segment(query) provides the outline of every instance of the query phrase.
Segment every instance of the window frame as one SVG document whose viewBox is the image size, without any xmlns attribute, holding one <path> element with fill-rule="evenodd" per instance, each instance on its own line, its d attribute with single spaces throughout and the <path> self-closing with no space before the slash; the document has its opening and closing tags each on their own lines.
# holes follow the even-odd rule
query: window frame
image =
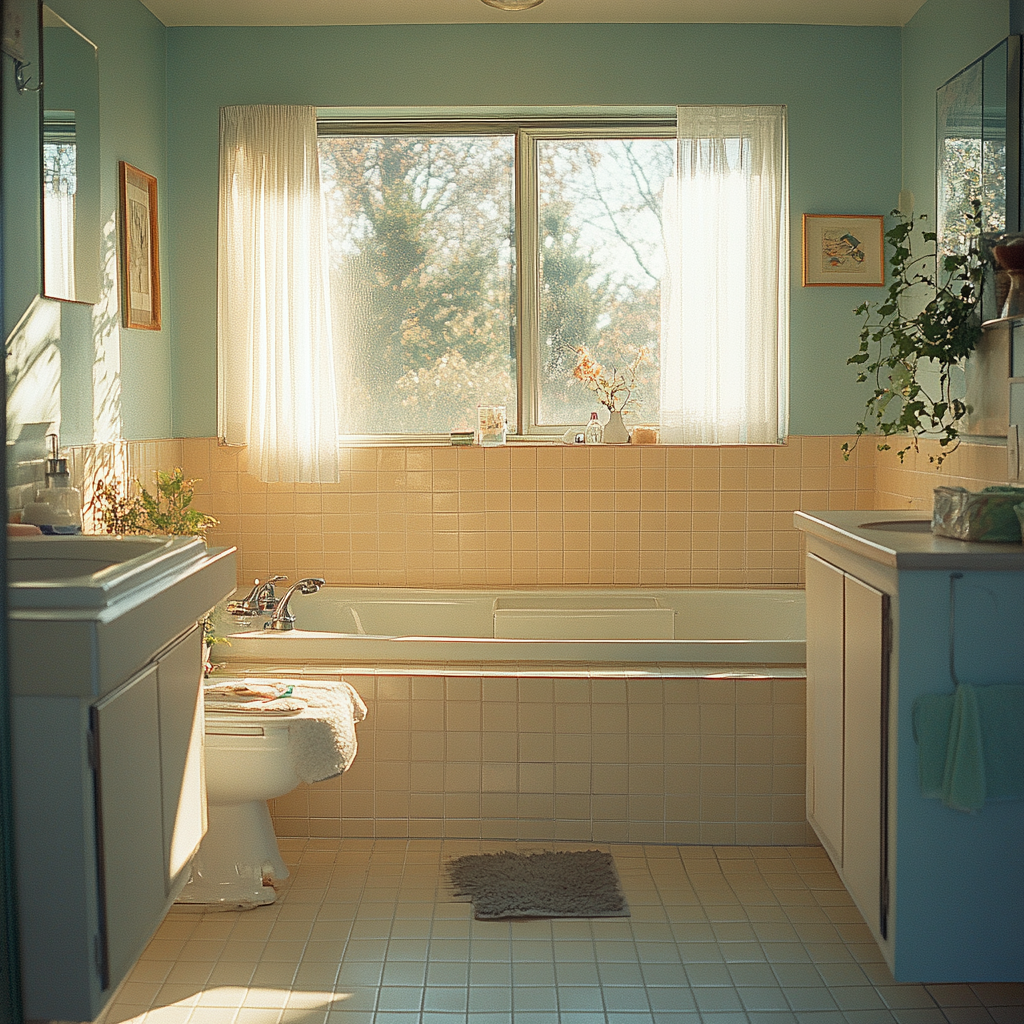
<svg viewBox="0 0 1024 1024">
<path fill-rule="evenodd" d="M 538 424 L 540 343 L 539 236 L 539 191 L 537 145 L 543 141 L 628 138 L 676 138 L 676 118 L 659 111 L 633 114 L 598 114 L 575 116 L 499 116 L 491 117 L 448 115 L 435 111 L 394 115 L 340 116 L 334 113 L 317 112 L 318 137 L 361 135 L 511 135 L 514 140 L 514 232 L 516 271 L 516 304 L 513 312 L 516 359 L 516 434 L 508 436 L 511 442 L 557 442 L 572 424 Z M 448 434 L 420 433 L 412 434 L 339 435 L 341 444 L 448 444 Z"/>
</svg>

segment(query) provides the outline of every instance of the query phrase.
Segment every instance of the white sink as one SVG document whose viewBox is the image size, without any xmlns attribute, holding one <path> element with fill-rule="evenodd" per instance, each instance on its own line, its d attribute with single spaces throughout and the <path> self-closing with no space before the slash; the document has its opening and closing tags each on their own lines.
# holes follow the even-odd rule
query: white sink
<svg viewBox="0 0 1024 1024">
<path fill-rule="evenodd" d="M 198 537 L 81 535 L 50 537 L 14 537 L 8 539 L 8 599 L 10 608 L 97 608 L 109 605 L 137 589 L 148 585 L 206 555 L 206 545 Z"/>
<path fill-rule="evenodd" d="M 907 519 L 905 520 L 891 520 L 866 522 L 859 525 L 861 529 L 917 533 L 931 533 L 931 519 Z"/>
<path fill-rule="evenodd" d="M 8 617 L 12 693 L 21 696 L 101 696 L 125 681 L 152 658 L 153 654 L 193 625 L 235 588 L 234 548 L 210 549 L 197 537 L 83 535 L 67 537 L 8 537 Z"/>
</svg>

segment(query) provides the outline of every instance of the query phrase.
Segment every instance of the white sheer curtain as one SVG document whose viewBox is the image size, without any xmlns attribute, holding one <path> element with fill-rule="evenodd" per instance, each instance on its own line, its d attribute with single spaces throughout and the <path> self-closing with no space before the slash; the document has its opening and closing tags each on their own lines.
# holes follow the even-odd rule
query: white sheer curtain
<svg viewBox="0 0 1024 1024">
<path fill-rule="evenodd" d="M 661 434 L 663 442 L 696 444 L 777 443 L 786 435 L 788 359 L 788 197 L 784 106 L 683 106 L 678 108 L 676 180 L 665 189 L 664 228 L 668 268 L 663 294 L 661 350 Z"/>
<path fill-rule="evenodd" d="M 218 293 L 218 376 L 220 434 L 228 443 L 248 444 L 250 472 L 267 482 L 334 482 L 339 479 L 337 391 L 335 382 L 326 237 L 320 187 L 315 108 L 309 106 L 229 106 L 221 110 Z"/>
<path fill-rule="evenodd" d="M 44 244 L 44 291 L 50 297 L 74 298 L 76 294 L 75 267 L 74 261 L 75 247 L 75 193 L 46 190 L 43 197 L 44 211 L 43 222 Z"/>
</svg>

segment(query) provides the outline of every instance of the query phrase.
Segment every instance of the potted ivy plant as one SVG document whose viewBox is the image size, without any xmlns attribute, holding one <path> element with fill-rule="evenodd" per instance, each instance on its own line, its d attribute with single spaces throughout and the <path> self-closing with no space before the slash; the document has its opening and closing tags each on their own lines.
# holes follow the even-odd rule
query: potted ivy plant
<svg viewBox="0 0 1024 1024">
<path fill-rule="evenodd" d="M 882 303 L 864 302 L 853 311 L 864 319 L 858 351 L 846 362 L 860 367 L 857 382 L 873 381 L 874 388 L 866 403 L 866 418 L 857 424 L 856 440 L 841 447 L 847 460 L 864 433 L 879 433 L 878 451 L 890 450 L 889 438 L 902 445 L 896 452 L 901 462 L 909 450 L 918 451 L 919 438 L 936 438 L 940 451 L 928 459 L 938 467 L 959 445 L 961 423 L 972 407 L 954 393 L 954 379 L 982 337 L 980 313 L 984 260 L 975 242 L 963 254 L 939 255 L 934 231 L 923 231 L 920 236 L 934 247 L 930 253 L 915 257 L 911 248 L 915 220 L 894 209 L 896 224 L 884 234 L 891 249 L 892 282 Z M 980 238 L 981 223 L 980 202 L 972 200 L 973 238 Z M 921 289 L 933 296 L 920 308 Z"/>
</svg>

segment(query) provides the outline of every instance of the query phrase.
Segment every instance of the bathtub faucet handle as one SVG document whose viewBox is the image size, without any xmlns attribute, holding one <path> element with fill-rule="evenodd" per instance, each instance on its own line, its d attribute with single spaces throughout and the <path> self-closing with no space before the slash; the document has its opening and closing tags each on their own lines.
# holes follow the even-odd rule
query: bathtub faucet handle
<svg viewBox="0 0 1024 1024">
<path fill-rule="evenodd" d="M 316 593 L 325 583 L 324 578 L 305 578 L 292 585 L 278 603 L 269 622 L 264 624 L 264 629 L 269 629 L 277 631 L 286 631 L 294 629 L 295 617 L 289 610 L 289 602 L 296 589 L 306 596 Z"/>
<path fill-rule="evenodd" d="M 237 617 L 250 617 L 259 613 L 258 598 L 261 588 L 261 581 L 257 577 L 249 593 L 241 600 L 228 602 L 227 609 L 230 614 Z"/>
<path fill-rule="evenodd" d="M 286 580 L 286 576 L 276 575 L 263 584 L 257 577 L 250 592 L 242 600 L 229 602 L 227 608 L 231 615 L 242 618 L 247 618 L 274 610 L 277 603 L 274 588 L 274 583 Z"/>
<path fill-rule="evenodd" d="M 274 575 L 265 583 L 260 588 L 256 598 L 256 602 L 261 613 L 273 612 L 277 604 L 277 600 L 275 592 L 274 584 L 280 582 L 287 580 L 287 575 Z"/>
</svg>

